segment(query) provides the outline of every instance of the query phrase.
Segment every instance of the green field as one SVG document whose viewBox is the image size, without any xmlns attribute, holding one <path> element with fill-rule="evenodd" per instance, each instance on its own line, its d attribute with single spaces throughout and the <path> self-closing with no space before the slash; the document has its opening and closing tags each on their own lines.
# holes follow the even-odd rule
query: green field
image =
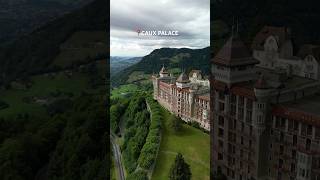
<svg viewBox="0 0 320 180">
<path fill-rule="evenodd" d="M 139 90 L 139 86 L 138 86 L 134 84 L 125 84 L 127 85 L 122 85 L 118 87 L 113 89 L 111 92 L 111 98 L 115 98 L 124 97 L 129 94 L 132 93 L 137 92 Z"/>
<path fill-rule="evenodd" d="M 186 161 L 190 166 L 193 180 L 210 180 L 210 140 L 209 135 L 197 129 L 190 126 L 184 124 L 182 130 L 177 134 L 173 132 L 168 121 L 170 114 L 169 112 L 163 109 L 163 114 L 164 122 L 163 120 L 162 138 L 158 156 L 152 179 L 155 180 L 161 180 L 168 179 L 169 172 L 170 168 L 174 161 L 176 155 L 179 151 L 183 155 Z"/>
<path fill-rule="evenodd" d="M 31 76 L 32 85 L 31 88 L 25 90 L 13 89 L 4 90 L 0 90 L 0 99 L 5 102 L 9 104 L 9 108 L 4 109 L 0 110 L 0 117 L 7 117 L 25 113 L 34 114 L 41 116 L 47 115 L 45 107 L 39 103 L 33 101 L 29 102 L 25 101 L 25 99 L 30 99 L 35 98 L 44 100 L 50 102 L 56 98 L 51 96 L 53 95 L 51 94 L 59 92 L 63 94 L 66 93 L 71 93 L 75 96 L 79 95 L 82 92 L 78 90 L 85 90 L 89 92 L 95 92 L 99 89 L 90 89 L 89 84 L 88 85 L 89 80 L 88 75 L 83 73 L 75 72 L 69 77 L 64 74 L 64 72 L 61 72 L 51 77 L 44 75 Z M 102 62 L 97 63 L 99 72 L 100 73 L 106 69 L 104 66 L 99 66 Z"/>
</svg>

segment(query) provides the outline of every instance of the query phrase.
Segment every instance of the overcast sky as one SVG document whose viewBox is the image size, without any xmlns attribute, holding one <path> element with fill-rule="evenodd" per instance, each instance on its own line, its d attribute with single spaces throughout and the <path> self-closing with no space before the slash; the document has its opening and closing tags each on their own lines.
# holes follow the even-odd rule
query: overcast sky
<svg viewBox="0 0 320 180">
<path fill-rule="evenodd" d="M 179 48 L 183 47 L 196 49 L 206 47 L 210 45 L 210 0 L 111 0 L 111 17 L 110 36 L 111 43 L 110 52 L 111 56 L 143 56 L 149 54 L 152 50 L 163 47 Z M 144 30 L 174 30 L 179 31 L 179 36 L 138 36 L 137 29 Z"/>
</svg>

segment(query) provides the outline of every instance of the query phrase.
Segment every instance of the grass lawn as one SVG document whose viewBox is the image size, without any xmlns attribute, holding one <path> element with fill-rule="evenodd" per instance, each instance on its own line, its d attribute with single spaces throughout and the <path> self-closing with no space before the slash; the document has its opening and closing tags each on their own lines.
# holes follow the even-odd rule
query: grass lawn
<svg viewBox="0 0 320 180">
<path fill-rule="evenodd" d="M 182 130 L 177 134 L 173 132 L 168 121 L 170 114 L 169 112 L 163 109 L 163 116 L 164 118 L 163 123 L 162 138 L 159 153 L 157 159 L 155 168 L 152 179 L 155 180 L 159 180 L 168 179 L 169 172 L 170 168 L 174 161 L 176 155 L 179 151 L 183 155 L 186 161 L 190 166 L 193 180 L 209 180 L 210 176 L 210 139 L 208 134 L 204 133 L 200 130 L 184 124 Z"/>
<path fill-rule="evenodd" d="M 125 96 L 128 93 L 132 93 L 138 91 L 140 89 L 139 86 L 138 86 L 134 84 L 125 84 L 127 85 L 122 85 L 116 88 L 111 91 L 111 98 L 116 98 Z"/>
</svg>

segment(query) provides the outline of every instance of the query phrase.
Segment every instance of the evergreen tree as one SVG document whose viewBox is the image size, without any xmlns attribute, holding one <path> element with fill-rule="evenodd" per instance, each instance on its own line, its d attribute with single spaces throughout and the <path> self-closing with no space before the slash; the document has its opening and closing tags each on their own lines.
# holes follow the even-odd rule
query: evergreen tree
<svg viewBox="0 0 320 180">
<path fill-rule="evenodd" d="M 192 175 L 190 170 L 190 166 L 185 162 L 183 157 L 181 153 L 178 153 L 176 157 L 175 161 L 170 170 L 169 179 L 172 180 L 190 180 Z"/>
<path fill-rule="evenodd" d="M 177 117 L 175 115 L 171 115 L 170 118 L 171 126 L 175 132 L 179 132 L 182 128 L 181 120 Z"/>
</svg>

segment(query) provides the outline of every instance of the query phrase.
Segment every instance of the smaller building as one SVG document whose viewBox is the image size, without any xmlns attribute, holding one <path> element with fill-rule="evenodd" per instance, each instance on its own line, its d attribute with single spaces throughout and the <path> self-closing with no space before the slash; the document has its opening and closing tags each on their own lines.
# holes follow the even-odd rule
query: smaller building
<svg viewBox="0 0 320 180">
<path fill-rule="evenodd" d="M 210 88 L 209 80 L 203 78 L 201 71 L 197 70 L 193 70 L 189 73 L 189 77 L 185 72 L 182 72 L 178 78 L 173 77 L 167 70 L 164 66 L 163 66 L 158 75 L 153 75 L 152 78 L 154 90 L 154 99 L 158 101 L 161 105 L 172 113 L 179 117 L 186 122 L 197 122 L 203 128 L 209 131 L 210 129 L 210 120 L 209 116 L 210 106 L 210 98 L 209 86 Z"/>
<path fill-rule="evenodd" d="M 252 44 L 253 56 L 256 59 L 260 61 L 258 66 L 270 69 L 276 70 L 283 69 L 289 74 L 308 78 L 316 80 L 320 80 L 320 68 L 319 64 L 320 58 L 320 46 L 316 45 L 306 44 L 299 47 L 299 51 L 294 54 L 290 28 L 282 27 L 278 27 L 266 26 L 260 30 L 255 37 Z"/>
</svg>

